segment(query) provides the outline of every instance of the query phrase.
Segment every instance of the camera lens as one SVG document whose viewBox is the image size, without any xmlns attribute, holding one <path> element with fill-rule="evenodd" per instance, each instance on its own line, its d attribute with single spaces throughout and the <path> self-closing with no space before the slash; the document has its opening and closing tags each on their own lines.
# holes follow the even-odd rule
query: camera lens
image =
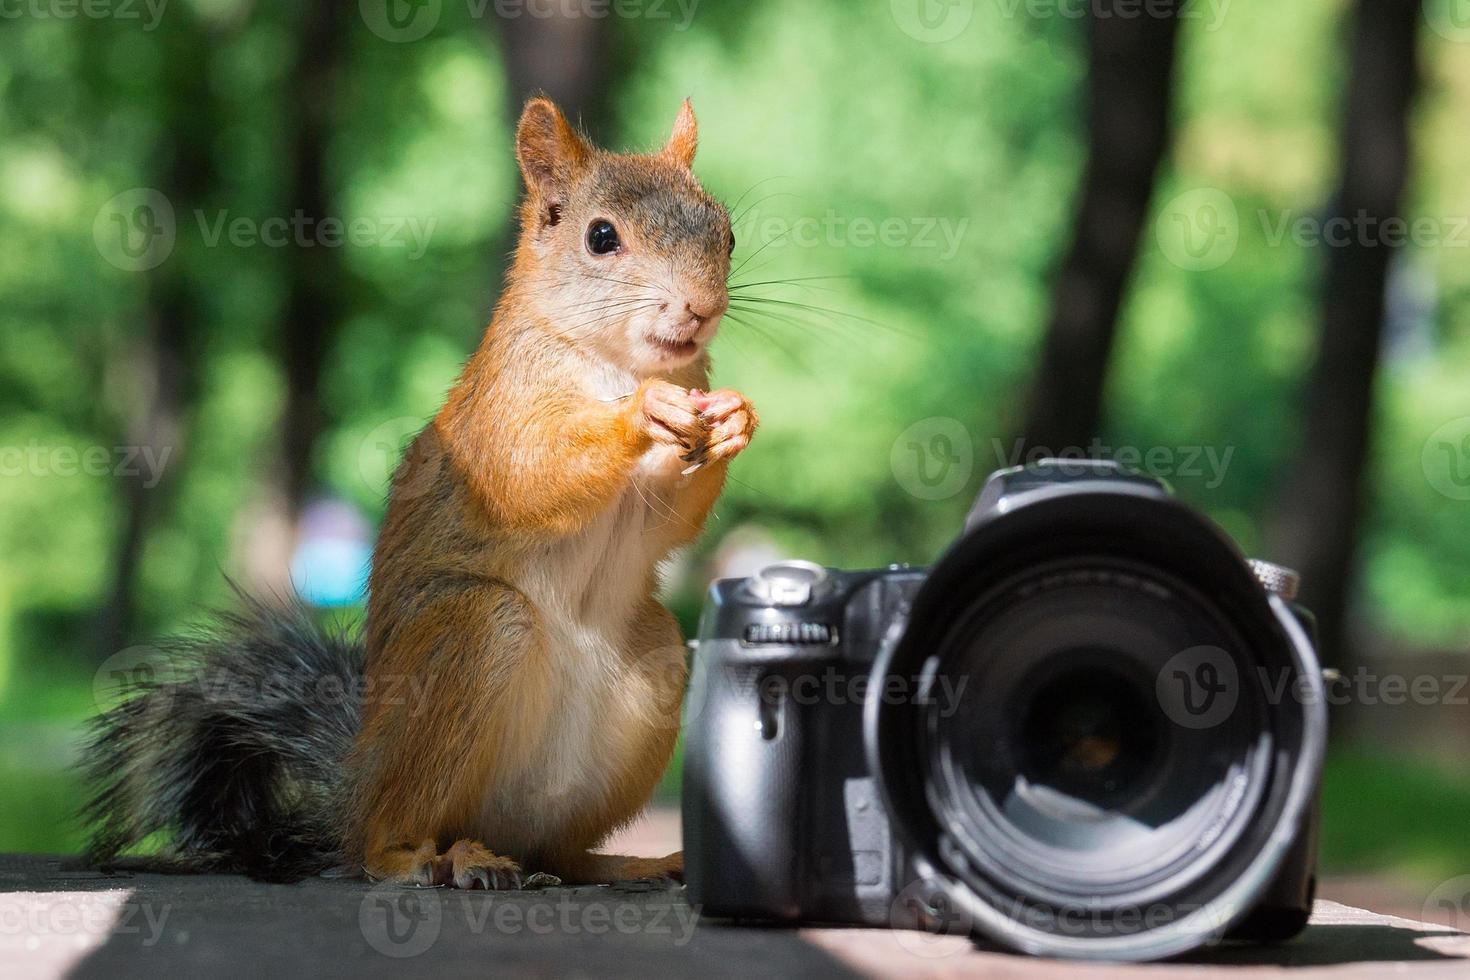
<svg viewBox="0 0 1470 980">
<path fill-rule="evenodd" d="M 1177 501 L 1124 487 L 1023 482 L 1018 499 L 978 507 L 984 514 L 939 562 L 880 648 L 873 673 L 920 680 L 917 699 L 868 702 L 863 724 L 868 759 L 917 879 L 938 883 L 976 931 L 1017 950 L 1052 955 L 1135 960 L 1175 955 L 1222 937 L 1267 892 L 1310 813 L 1326 733 L 1322 704 L 1293 697 L 1292 690 L 1321 691 L 1315 657 L 1303 626 L 1280 599 L 1266 594 L 1239 553 L 1219 529 Z"/>
<path fill-rule="evenodd" d="M 1186 586 L 1157 571 L 1097 556 L 1034 568 L 978 596 L 957 620 L 937 651 L 937 664 L 956 696 L 929 714 L 923 750 L 933 781 L 930 802 L 957 831 L 955 840 L 970 862 L 1009 893 L 1050 904 L 1144 906 L 1201 874 L 1237 839 L 1258 800 L 1260 783 L 1247 777 L 1262 767 L 1260 725 L 1249 699 L 1207 731 L 1172 725 L 1155 695 L 1155 680 L 1178 651 L 1204 646 L 1231 664 L 1242 644 L 1228 624 Z"/>
</svg>

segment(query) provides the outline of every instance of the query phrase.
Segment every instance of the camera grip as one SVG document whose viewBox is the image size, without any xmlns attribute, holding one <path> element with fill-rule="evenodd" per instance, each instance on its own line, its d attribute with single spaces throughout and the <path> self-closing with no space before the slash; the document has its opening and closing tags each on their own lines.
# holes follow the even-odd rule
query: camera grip
<svg viewBox="0 0 1470 980">
<path fill-rule="evenodd" d="M 685 875 L 690 903 L 712 917 L 796 921 L 801 914 L 798 792 L 804 784 L 804 741 L 798 713 L 792 710 L 784 665 L 755 662 L 732 641 L 705 641 L 696 660 L 687 703 L 683 803 Z"/>
</svg>

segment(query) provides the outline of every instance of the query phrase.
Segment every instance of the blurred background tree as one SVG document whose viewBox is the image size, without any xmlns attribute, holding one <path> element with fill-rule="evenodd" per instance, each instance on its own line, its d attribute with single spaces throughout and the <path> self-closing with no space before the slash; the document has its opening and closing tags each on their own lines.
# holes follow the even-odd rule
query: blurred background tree
<svg viewBox="0 0 1470 980">
<path fill-rule="evenodd" d="M 229 600 L 226 574 L 254 588 L 298 588 L 334 616 L 355 617 L 364 557 L 398 451 L 433 412 L 488 319 L 511 242 L 518 187 L 511 137 L 515 109 L 530 91 L 549 91 L 599 139 L 619 147 L 657 146 L 686 94 L 703 122 L 699 174 L 738 214 L 737 276 L 759 298 L 727 323 L 716 346 L 717 380 L 747 392 L 763 410 L 762 436 L 740 461 L 705 540 L 670 573 L 669 600 L 690 626 L 707 580 L 785 553 L 846 566 L 929 559 L 951 538 L 985 473 L 1037 451 L 1118 455 L 1168 479 L 1255 554 L 1301 563 L 1330 629 L 1328 657 L 1385 674 L 1464 676 L 1470 641 L 1470 170 L 1461 135 L 1470 101 L 1470 29 L 1440 0 L 1160 3 L 1131 18 L 1104 3 L 631 0 L 620 5 L 437 0 L 292 5 L 276 0 L 173 0 L 161 5 L 27 5 L 0 30 L 0 799 L 0 849 L 75 847 L 73 737 L 133 648 Z M 1327 859 L 1334 868 L 1385 868 L 1432 876 L 1470 862 L 1470 845 L 1446 826 L 1463 818 L 1470 712 L 1447 693 L 1432 705 L 1338 711 L 1343 740 L 1328 776 Z M 1392 242 L 1385 221 L 1397 215 L 1409 229 Z"/>
</svg>

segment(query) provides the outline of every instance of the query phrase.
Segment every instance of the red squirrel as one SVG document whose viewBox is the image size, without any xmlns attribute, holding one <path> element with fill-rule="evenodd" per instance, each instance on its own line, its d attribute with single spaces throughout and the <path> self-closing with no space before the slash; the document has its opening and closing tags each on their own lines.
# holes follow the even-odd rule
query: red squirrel
<svg viewBox="0 0 1470 980">
<path fill-rule="evenodd" d="M 156 830 L 171 831 L 173 854 L 194 866 L 289 878 L 343 864 L 376 879 L 487 889 L 519 887 L 525 875 L 543 872 L 570 884 L 682 876 L 681 854 L 648 860 L 600 854 L 595 849 L 646 805 L 673 752 L 687 664 L 679 627 L 657 598 L 660 561 L 698 536 L 724 484 L 728 463 L 750 443 L 757 415 L 741 393 L 709 388 L 709 347 L 726 310 L 734 240 L 729 213 L 692 174 L 698 124 L 687 100 L 662 151 L 642 156 L 595 149 L 544 97 L 528 101 L 517 127 L 516 153 L 526 186 L 516 253 L 491 323 L 439 412 L 410 447 L 395 476 L 371 568 L 365 627 L 360 642 L 321 632 L 304 613 L 249 601 L 211 633 L 171 647 L 187 659 L 184 674 L 153 682 L 96 721 L 86 767 L 95 787 L 86 812 L 96 825 L 90 856 L 103 863 Z M 321 683 L 286 688 L 304 694 L 271 701 L 258 694 L 277 675 L 330 680 L 362 696 L 321 697 Z M 244 684 L 203 684 L 212 672 Z"/>
</svg>

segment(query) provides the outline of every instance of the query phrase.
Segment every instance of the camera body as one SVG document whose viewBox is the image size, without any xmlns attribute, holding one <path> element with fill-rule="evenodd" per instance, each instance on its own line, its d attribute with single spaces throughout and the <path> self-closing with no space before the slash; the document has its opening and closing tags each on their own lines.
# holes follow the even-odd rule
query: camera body
<svg viewBox="0 0 1470 980">
<path fill-rule="evenodd" d="M 1289 601 L 1295 585 L 1286 569 L 1248 563 L 1211 523 L 1179 503 L 1163 483 L 1104 462 L 1054 461 L 995 473 L 986 484 L 958 542 L 931 570 L 898 565 L 868 571 L 837 571 L 802 562 L 780 562 L 751 577 L 714 582 L 703 614 L 686 708 L 683 806 L 685 865 L 690 902 L 713 918 L 776 923 L 834 923 L 971 933 L 1029 953 L 1148 960 L 1228 937 L 1277 942 L 1301 930 L 1310 911 L 1315 871 L 1315 798 L 1325 726 L 1309 613 Z M 1040 640 L 1035 631 L 1122 632 L 1119 648 L 1152 642 L 1128 636 L 1128 622 L 1094 624 L 1094 608 L 1116 604 L 1103 589 L 1124 589 L 1123 603 L 1185 604 L 1184 569 L 1142 571 L 1149 557 L 1193 545 L 1209 560 L 1189 573 L 1221 577 L 1221 602 L 1258 632 L 1226 630 L 1218 645 L 1113 671 L 1110 648 L 1086 637 Z M 1141 848 L 1138 854 L 1199 851 L 1219 847 L 1217 862 L 1201 871 L 1176 861 L 1130 891 L 1089 850 Z M 1238 757 L 1215 784 L 1185 787 L 1178 806 L 1161 806 L 1191 753 L 1208 752 L 1211 738 Z M 1020 617 L 1030 625 L 991 644 L 964 604 L 981 593 L 1004 596 L 986 606 L 998 621 L 1043 599 L 1053 606 Z M 1122 723 L 1100 711 L 1088 689 L 1109 687 L 1113 673 L 1139 675 L 1138 691 L 1156 682 L 1159 702 L 1140 707 L 1120 684 Z M 973 645 L 1010 651 L 987 667 L 947 665 L 945 653 L 966 630 L 979 630 Z M 1192 731 L 1191 714 L 1215 690 L 1242 717 Z M 998 768 L 1006 785 L 994 807 L 946 804 L 936 786 L 965 785 L 987 806 Z M 922 748 L 956 725 L 965 745 L 996 746 L 958 764 L 955 751 Z M 1136 806 L 1124 792 L 1147 777 L 1120 770 L 1132 755 L 1162 773 Z M 1122 929 L 1107 896 L 1137 895 L 1138 925 Z M 1036 855 L 1002 849 L 998 867 L 988 868 L 987 853 L 1017 835 L 1037 837 Z M 1008 865 L 1048 867 L 1059 877 L 1010 885 Z M 1255 699 L 1284 676 L 1297 696 L 1262 708 Z M 1097 662 L 1098 675 L 1056 682 L 1057 665 Z M 1034 764 L 1027 745 L 1051 745 L 1056 724 L 1068 749 Z M 1294 760 L 1285 766 L 1251 754 L 1256 729 L 1270 729 L 1269 756 Z M 1128 715 L 1158 715 L 1153 728 L 1130 726 Z M 1068 926 L 1066 914 L 1099 915 L 1099 922 Z M 1249 663 L 1279 664 L 1279 670 L 1253 678 Z M 1004 663 L 1030 658 L 1038 665 L 1011 672 Z M 1138 535 L 1151 540 L 1135 554 L 1124 542 Z M 1069 716 L 1099 727 L 1080 736 Z M 1281 656 L 1253 658 L 1252 642 Z M 995 588 L 1007 574 L 1030 584 Z M 1165 910 L 1156 923 L 1141 920 L 1154 906 Z M 992 683 L 1007 701 L 985 701 Z M 1222 732 L 1242 725 L 1234 743 Z"/>
<path fill-rule="evenodd" d="M 863 747 L 863 702 L 883 635 L 918 591 L 924 572 L 898 566 L 876 571 L 824 572 L 805 602 L 789 594 L 772 602 L 764 576 L 812 575 L 807 567 L 784 562 L 751 579 L 721 580 L 712 586 L 702 622 L 686 711 L 683 803 L 686 873 L 691 902 L 714 917 L 888 925 L 895 896 L 913 876 L 903 844 L 894 837 Z"/>
</svg>

